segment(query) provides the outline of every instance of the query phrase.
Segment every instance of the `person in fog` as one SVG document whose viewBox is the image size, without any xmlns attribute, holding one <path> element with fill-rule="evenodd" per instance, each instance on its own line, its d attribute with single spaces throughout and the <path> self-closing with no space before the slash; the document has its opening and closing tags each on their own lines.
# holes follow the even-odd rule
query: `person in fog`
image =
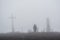
<svg viewBox="0 0 60 40">
<path fill-rule="evenodd" d="M 37 32 L 37 26 L 38 25 L 34 24 L 33 29 L 34 32 Z"/>
</svg>

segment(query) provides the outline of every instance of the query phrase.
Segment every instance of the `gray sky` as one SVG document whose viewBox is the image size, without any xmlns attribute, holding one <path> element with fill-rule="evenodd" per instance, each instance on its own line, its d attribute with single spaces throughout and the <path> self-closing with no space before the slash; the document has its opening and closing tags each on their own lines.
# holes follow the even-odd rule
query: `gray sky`
<svg viewBox="0 0 60 40">
<path fill-rule="evenodd" d="M 45 29 L 47 24 L 46 23 L 46 18 L 48 17 L 50 19 L 50 23 L 51 29 L 55 31 L 59 31 L 60 29 L 60 0 L 0 0 L 0 33 L 9 32 L 11 32 L 11 19 L 8 17 L 11 17 L 12 12 L 15 18 L 16 16 L 16 19 L 14 19 L 14 23 L 15 31 L 20 31 L 21 33 L 21 31 L 27 32 L 28 30 L 32 30 L 33 24 L 37 24 L 37 26 L 39 29 L 40 32 L 41 30 Z M 24 30 L 22 30 L 22 29 L 23 29 Z"/>
</svg>

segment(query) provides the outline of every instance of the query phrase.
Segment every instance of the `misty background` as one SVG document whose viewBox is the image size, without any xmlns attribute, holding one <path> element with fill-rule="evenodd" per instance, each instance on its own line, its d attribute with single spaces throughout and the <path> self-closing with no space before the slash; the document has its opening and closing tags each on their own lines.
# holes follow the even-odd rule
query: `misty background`
<svg viewBox="0 0 60 40">
<path fill-rule="evenodd" d="M 32 30 L 34 24 L 36 24 L 40 32 L 41 31 L 46 29 L 47 22 L 46 24 L 46 19 L 49 18 L 51 30 L 55 31 L 60 32 L 60 0 L 0 0 L 0 33 L 1 33 L 11 32 L 12 31 L 11 27 L 12 29 L 11 24 L 11 18 L 10 20 L 9 16 L 10 18 L 12 13 L 15 18 L 14 21 L 14 25 L 15 33 L 16 31 L 23 32 L 28 32 L 28 30 Z"/>
</svg>

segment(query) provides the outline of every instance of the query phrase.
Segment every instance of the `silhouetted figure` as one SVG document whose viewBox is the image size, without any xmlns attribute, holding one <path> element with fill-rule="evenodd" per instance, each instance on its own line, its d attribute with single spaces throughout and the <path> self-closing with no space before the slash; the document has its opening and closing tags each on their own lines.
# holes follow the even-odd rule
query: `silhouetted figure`
<svg viewBox="0 0 60 40">
<path fill-rule="evenodd" d="M 33 29 L 34 32 L 37 32 L 37 28 L 36 24 L 34 24 Z"/>
</svg>

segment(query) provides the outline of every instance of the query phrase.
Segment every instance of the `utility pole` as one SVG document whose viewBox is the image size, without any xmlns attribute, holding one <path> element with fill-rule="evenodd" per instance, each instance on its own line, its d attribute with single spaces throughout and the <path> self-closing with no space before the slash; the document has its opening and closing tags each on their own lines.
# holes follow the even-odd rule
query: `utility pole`
<svg viewBox="0 0 60 40">
<path fill-rule="evenodd" d="M 12 32 L 14 32 L 14 22 L 15 16 L 14 18 L 12 13 L 10 18 L 11 20 Z"/>
<path fill-rule="evenodd" d="M 46 32 L 50 32 L 50 29 L 49 18 L 47 18 L 47 25 Z"/>
</svg>

